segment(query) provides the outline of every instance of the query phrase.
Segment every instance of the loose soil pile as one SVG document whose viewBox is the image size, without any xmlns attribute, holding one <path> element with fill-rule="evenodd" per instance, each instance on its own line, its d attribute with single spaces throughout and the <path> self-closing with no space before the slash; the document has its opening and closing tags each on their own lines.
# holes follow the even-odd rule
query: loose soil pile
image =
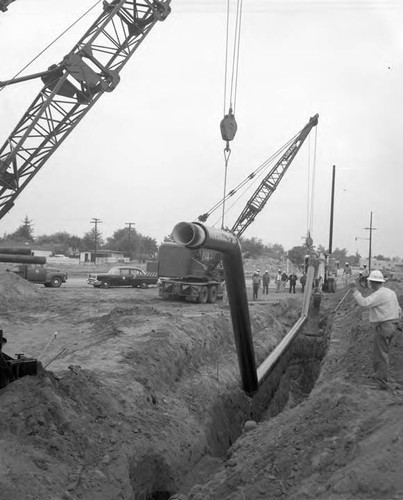
<svg viewBox="0 0 403 500">
<path fill-rule="evenodd" d="M 9 272 L 0 270 L 0 313 L 14 309 L 20 309 L 30 305 L 30 302 L 40 299 L 42 295 L 40 289 L 33 284 L 28 282 L 13 272 Z"/>
<path fill-rule="evenodd" d="M 130 499 L 143 500 L 177 498 L 189 499 L 296 498 L 399 498 L 403 496 L 402 396 L 378 391 L 370 383 L 371 337 L 367 332 L 367 318 L 348 296 L 334 316 L 334 309 L 345 291 L 323 297 L 322 310 L 323 338 L 300 337 L 287 361 L 252 401 L 240 390 L 239 371 L 227 305 L 201 305 L 161 301 L 156 290 L 71 288 L 47 289 L 23 282 L 36 292 L 18 313 L 20 300 L 1 308 L 0 325 L 8 339 L 6 353 L 23 352 L 50 365 L 36 377 L 23 377 L 0 391 L 1 438 L 0 469 L 0 499 L 84 499 L 93 500 Z M 257 360 L 261 362 L 288 331 L 300 314 L 302 295 L 272 294 L 268 300 L 251 303 L 250 309 Z M 393 368 L 398 378 L 403 378 L 402 338 L 394 345 Z M 322 366 L 317 386 L 310 393 L 327 343 L 330 347 Z M 250 432 L 243 432 L 246 421 L 253 419 L 260 423 Z M 403 287 L 396 281 L 393 286 L 402 294 Z M 1 276 L 0 297 L 6 287 Z"/>
</svg>

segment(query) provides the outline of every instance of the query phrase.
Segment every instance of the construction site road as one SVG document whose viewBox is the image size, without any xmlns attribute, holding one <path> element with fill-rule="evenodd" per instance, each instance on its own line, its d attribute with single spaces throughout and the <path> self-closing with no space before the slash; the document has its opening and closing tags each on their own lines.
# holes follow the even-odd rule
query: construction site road
<svg viewBox="0 0 403 500">
<path fill-rule="evenodd" d="M 403 400 L 399 392 L 395 394 L 378 390 L 371 381 L 372 338 L 367 317 L 348 295 L 335 312 L 346 290 L 322 296 L 320 338 L 302 334 L 292 347 L 292 354 L 254 398 L 247 397 L 240 388 L 240 377 L 228 306 L 221 304 L 195 304 L 159 299 L 157 289 L 114 288 L 102 291 L 85 284 L 85 278 L 69 276 L 69 283 L 57 289 L 36 286 L 8 273 L 0 276 L 0 325 L 8 341 L 3 350 L 9 354 L 21 353 L 39 359 L 46 369 L 37 376 L 20 378 L 0 390 L 1 443 L 0 464 L 0 499 L 61 500 L 81 499 L 88 500 L 166 500 L 172 496 L 187 500 L 221 499 L 381 498 L 403 498 Z M 258 365 L 284 337 L 301 313 L 302 294 L 274 293 L 249 302 L 256 358 Z M 391 366 L 396 379 L 403 379 L 403 339 L 397 336 L 392 347 Z M 403 284 L 397 280 L 390 284 L 403 304 Z"/>
</svg>

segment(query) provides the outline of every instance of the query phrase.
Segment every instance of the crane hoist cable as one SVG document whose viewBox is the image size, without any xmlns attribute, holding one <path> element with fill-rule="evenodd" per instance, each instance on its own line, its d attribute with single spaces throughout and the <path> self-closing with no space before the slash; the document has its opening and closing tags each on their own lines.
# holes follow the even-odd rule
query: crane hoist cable
<svg viewBox="0 0 403 500">
<path fill-rule="evenodd" d="M 259 177 L 263 175 L 265 172 L 271 165 L 275 159 L 288 149 L 289 146 L 293 143 L 300 133 L 299 131 L 298 133 L 261 164 L 243 180 L 234 188 L 226 194 L 225 198 L 220 200 L 207 212 L 198 216 L 198 221 L 205 222 L 208 218 L 208 217 L 221 207 L 223 206 L 223 204 L 242 189 L 245 188 L 243 192 L 247 189 L 251 189 L 251 183 L 256 181 Z"/>
<path fill-rule="evenodd" d="M 226 144 L 224 151 L 224 174 L 223 193 L 222 229 L 224 225 L 225 205 L 228 164 L 231 153 L 229 144 L 234 138 L 237 131 L 237 124 L 235 118 L 236 99 L 238 83 L 240 44 L 241 32 L 242 8 L 243 0 L 237 0 L 236 14 L 234 30 L 231 69 L 231 74 L 229 78 L 229 44 L 230 22 L 230 0 L 227 0 L 226 37 L 225 59 L 224 78 L 224 108 L 223 112 L 224 116 L 220 123 L 220 129 L 222 138 Z"/>
<path fill-rule="evenodd" d="M 72 28 L 94 9 L 97 5 L 104 0 L 98 0 L 90 7 L 78 18 L 59 35 L 42 50 L 7 82 L 7 85 L 13 82 L 16 78 L 36 60 L 44 53 Z M 0 93 L 6 86 L 6 85 L 0 86 Z"/>
</svg>

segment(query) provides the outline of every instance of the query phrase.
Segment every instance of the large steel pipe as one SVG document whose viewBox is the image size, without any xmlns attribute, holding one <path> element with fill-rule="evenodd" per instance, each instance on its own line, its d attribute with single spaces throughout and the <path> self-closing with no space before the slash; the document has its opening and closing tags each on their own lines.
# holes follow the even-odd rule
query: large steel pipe
<svg viewBox="0 0 403 500">
<path fill-rule="evenodd" d="M 303 300 L 302 312 L 301 316 L 282 340 L 261 364 L 257 370 L 257 376 L 259 387 L 271 373 L 285 353 L 291 346 L 300 330 L 304 325 L 308 318 L 310 306 L 314 276 L 315 271 L 314 266 L 310 265 L 307 270 L 307 276 Z"/>
<path fill-rule="evenodd" d="M 33 264 L 45 264 L 46 262 L 46 258 L 44 257 L 25 255 L 0 254 L 0 262 L 10 263 Z"/>
<path fill-rule="evenodd" d="M 253 395 L 258 389 L 258 382 L 249 313 L 241 250 L 238 238 L 230 232 L 207 227 L 197 222 L 193 223 L 181 222 L 174 227 L 172 234 L 176 243 L 193 249 L 204 248 L 222 253 L 226 284 L 236 347 L 243 389 L 246 393 Z"/>
<path fill-rule="evenodd" d="M 29 248 L 22 248 L 4 247 L 0 247 L 0 254 L 12 254 L 23 255 L 27 255 L 31 256 L 32 254 L 32 250 Z"/>
<path fill-rule="evenodd" d="M 257 369 L 258 382 L 260 386 L 264 381 L 269 376 L 280 360 L 284 354 L 290 347 L 299 331 L 306 321 L 307 320 L 307 316 L 302 315 L 287 334 Z"/>
</svg>

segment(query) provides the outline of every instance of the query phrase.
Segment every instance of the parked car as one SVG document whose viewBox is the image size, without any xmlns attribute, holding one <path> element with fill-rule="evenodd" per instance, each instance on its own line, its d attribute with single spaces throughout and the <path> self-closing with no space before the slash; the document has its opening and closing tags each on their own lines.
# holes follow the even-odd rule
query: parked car
<svg viewBox="0 0 403 500">
<path fill-rule="evenodd" d="M 129 266 L 114 266 L 107 273 L 97 274 L 91 274 L 88 276 L 87 283 L 95 287 L 103 288 L 107 288 L 121 286 L 126 286 L 146 288 L 150 285 L 154 285 L 157 284 L 158 278 L 157 273 L 144 272 L 141 268 Z"/>
</svg>

